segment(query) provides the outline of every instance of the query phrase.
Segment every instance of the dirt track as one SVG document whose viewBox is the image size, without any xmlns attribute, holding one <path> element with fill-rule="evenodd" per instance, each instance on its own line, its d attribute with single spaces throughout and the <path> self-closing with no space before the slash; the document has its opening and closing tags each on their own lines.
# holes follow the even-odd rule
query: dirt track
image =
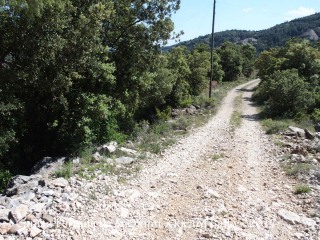
<svg viewBox="0 0 320 240">
<path fill-rule="evenodd" d="M 257 111 L 250 101 L 252 89 L 258 84 L 259 80 L 253 80 L 230 91 L 216 115 L 203 127 L 193 130 L 190 135 L 166 151 L 157 159 L 144 166 L 139 176 L 117 189 L 113 189 L 112 193 L 94 202 L 94 206 L 85 207 L 77 213 L 78 219 L 86 223 L 84 228 L 80 231 L 76 231 L 76 239 L 212 239 L 296 239 L 300 236 L 304 239 L 317 239 L 314 227 L 298 224 L 293 225 L 283 220 L 278 214 L 280 209 L 285 209 L 302 215 L 298 200 L 294 202 L 294 197 L 292 192 L 293 182 L 285 176 L 273 152 L 275 147 L 261 129 L 259 124 L 256 120 Z M 242 123 L 240 127 L 232 131 L 229 121 L 234 109 L 234 100 L 240 93 L 242 97 L 242 106 L 240 110 L 242 114 Z"/>
</svg>

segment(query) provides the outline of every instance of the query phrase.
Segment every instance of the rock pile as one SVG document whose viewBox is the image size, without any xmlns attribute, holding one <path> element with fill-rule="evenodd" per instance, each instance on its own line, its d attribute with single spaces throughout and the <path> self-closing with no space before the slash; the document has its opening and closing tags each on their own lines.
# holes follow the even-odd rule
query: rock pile
<svg viewBox="0 0 320 240">
<path fill-rule="evenodd" d="M 93 174 L 97 177 L 97 183 L 93 185 L 88 181 L 76 176 L 72 177 L 68 180 L 61 178 L 53 178 L 52 175 L 58 167 L 61 167 L 65 158 L 55 162 L 50 158 L 45 158 L 34 170 L 35 174 L 28 176 L 18 175 L 11 179 L 4 194 L 0 196 L 0 240 L 5 239 L 67 239 L 57 233 L 57 228 L 68 228 L 76 234 L 84 223 L 76 219 L 76 216 L 70 216 L 70 212 L 75 212 L 91 200 L 107 194 L 113 186 L 118 186 L 117 176 L 111 177 L 101 173 L 98 168 Z M 133 149 L 125 148 L 118 148 L 117 143 L 113 142 L 99 147 L 92 155 L 93 162 L 102 162 L 113 165 L 118 169 L 122 167 L 130 168 L 129 165 L 136 161 L 139 153 Z M 104 154 L 117 152 L 116 151 L 120 153 L 121 157 L 107 158 Z M 80 163 L 80 158 L 75 158 L 72 162 L 78 164 Z"/>
<path fill-rule="evenodd" d="M 320 163 L 320 132 L 312 132 L 308 130 L 290 126 L 287 131 L 282 133 L 283 137 L 281 144 L 283 146 L 282 150 L 283 160 L 288 164 L 302 166 L 307 170 L 305 171 L 301 171 L 301 173 L 298 177 L 302 180 L 314 185 L 320 185 L 320 171 L 319 167 Z"/>
</svg>

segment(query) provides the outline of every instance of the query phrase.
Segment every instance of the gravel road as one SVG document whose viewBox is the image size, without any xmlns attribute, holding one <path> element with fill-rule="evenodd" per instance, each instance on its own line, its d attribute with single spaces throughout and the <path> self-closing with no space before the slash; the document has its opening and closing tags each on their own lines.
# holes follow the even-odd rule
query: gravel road
<svg viewBox="0 0 320 240">
<path fill-rule="evenodd" d="M 257 110 L 250 100 L 254 88 L 260 80 L 253 80 L 230 91 L 222 103 L 217 113 L 205 126 L 192 130 L 189 136 L 182 139 L 155 159 L 150 160 L 143 167 L 139 175 L 128 182 L 113 189 L 109 194 L 100 196 L 90 205 L 83 206 L 70 215 L 83 223 L 81 230 L 75 229 L 72 233 L 74 239 L 199 239 L 318 239 L 316 222 L 304 216 L 298 201 L 293 192 L 294 181 L 286 176 L 274 154 L 275 146 L 263 132 L 259 124 L 256 120 Z M 240 127 L 232 128 L 230 124 L 230 119 L 234 110 L 234 98 L 241 95 L 242 105 L 235 110 L 241 112 L 242 120 Z M 70 232 L 60 230 L 63 236 L 70 236 Z M 298 215 L 298 221 L 293 220 Z"/>
</svg>

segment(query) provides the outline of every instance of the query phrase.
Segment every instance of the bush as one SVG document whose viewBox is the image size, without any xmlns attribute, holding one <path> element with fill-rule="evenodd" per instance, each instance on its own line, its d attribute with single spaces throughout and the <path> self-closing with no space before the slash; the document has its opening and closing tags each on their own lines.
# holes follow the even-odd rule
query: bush
<svg viewBox="0 0 320 240">
<path fill-rule="evenodd" d="M 276 134 L 287 129 L 290 124 L 288 120 L 278 120 L 266 119 L 262 121 L 262 125 L 265 130 L 267 134 Z"/>
<path fill-rule="evenodd" d="M 264 113 L 268 116 L 286 116 L 291 117 L 296 115 L 300 113 L 305 113 L 313 107 L 315 103 L 314 94 L 308 90 L 308 85 L 303 78 L 299 77 L 297 69 L 290 69 L 292 70 L 277 71 L 261 83 L 257 92 L 255 95 L 255 99 L 261 102 L 265 102 L 265 106 Z"/>
<path fill-rule="evenodd" d="M 5 169 L 2 167 L 0 167 L 0 192 L 3 192 L 6 188 L 9 181 L 12 177 L 12 175 L 10 171 Z"/>
<path fill-rule="evenodd" d="M 296 194 L 300 194 L 307 193 L 311 192 L 311 188 L 307 185 L 301 184 L 303 185 L 297 185 L 295 188 L 295 189 L 294 193 Z"/>
</svg>

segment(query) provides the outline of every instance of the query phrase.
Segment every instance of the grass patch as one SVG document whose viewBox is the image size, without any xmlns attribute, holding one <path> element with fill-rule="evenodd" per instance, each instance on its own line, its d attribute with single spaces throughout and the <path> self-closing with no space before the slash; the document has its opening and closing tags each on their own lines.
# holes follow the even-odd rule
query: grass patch
<svg viewBox="0 0 320 240">
<path fill-rule="evenodd" d="M 284 166 L 284 169 L 287 175 L 292 176 L 296 176 L 300 174 L 308 174 L 310 170 L 314 168 L 314 166 L 310 164 L 302 163 L 299 163 L 295 164 L 288 164 Z"/>
<path fill-rule="evenodd" d="M 211 156 L 211 160 L 216 161 L 224 157 L 224 155 L 222 154 L 214 154 Z"/>
<path fill-rule="evenodd" d="M 261 124 L 263 128 L 267 134 L 277 134 L 283 131 L 287 130 L 287 128 L 291 125 L 293 125 L 293 121 L 288 119 L 276 120 L 274 120 L 269 118 L 261 121 Z"/>
<path fill-rule="evenodd" d="M 69 161 L 65 163 L 61 166 L 54 172 L 54 176 L 58 178 L 60 178 L 60 177 L 68 179 L 69 178 L 72 176 L 73 176 L 74 171 L 73 170 L 73 166 L 71 162 Z"/>
<path fill-rule="evenodd" d="M 230 124 L 232 131 L 233 132 L 234 132 L 236 128 L 240 127 L 242 122 L 242 110 L 241 112 L 242 104 L 242 94 L 240 94 L 236 97 L 235 97 L 233 105 L 234 105 L 234 110 L 231 116 L 230 120 Z"/>
<path fill-rule="evenodd" d="M 300 194 L 307 193 L 311 192 L 311 188 L 307 185 L 303 184 L 299 185 L 298 184 L 295 188 L 295 189 L 294 193 L 296 194 Z"/>
</svg>

